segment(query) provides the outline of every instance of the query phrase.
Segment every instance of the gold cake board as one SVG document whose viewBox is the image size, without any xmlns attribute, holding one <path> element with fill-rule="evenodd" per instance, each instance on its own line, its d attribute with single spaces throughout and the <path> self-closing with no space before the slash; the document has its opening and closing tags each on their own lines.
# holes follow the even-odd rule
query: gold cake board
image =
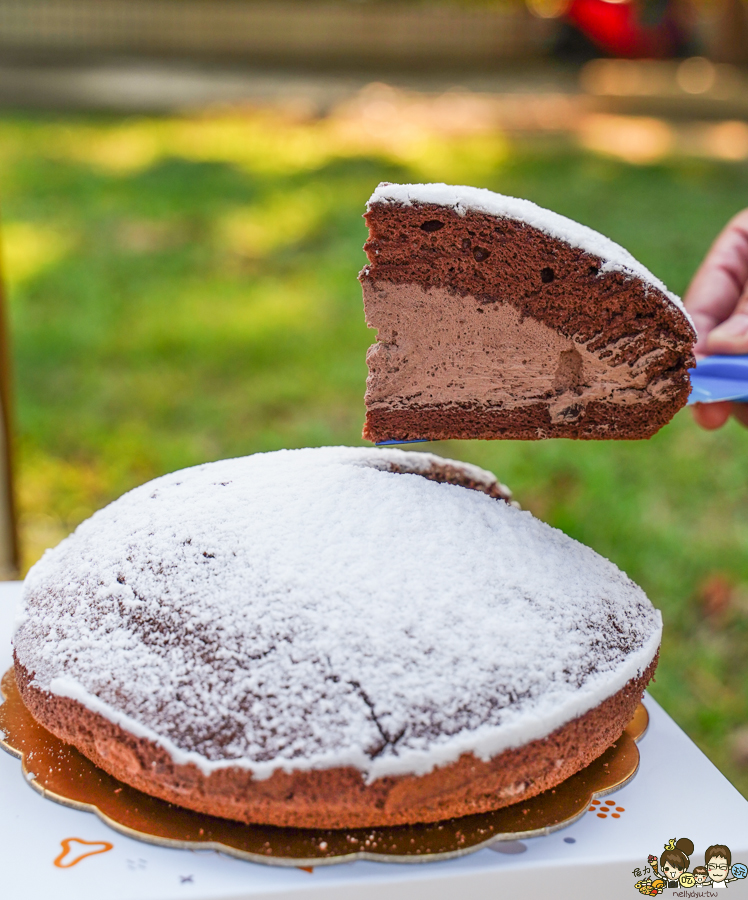
<svg viewBox="0 0 748 900">
<path fill-rule="evenodd" d="M 129 837 L 162 846 L 194 850 L 209 849 L 265 865 L 307 867 L 348 862 L 357 859 L 404 863 L 423 862 L 460 857 L 499 841 L 512 841 L 546 834 L 570 825 L 585 813 L 593 800 L 623 787 L 634 777 L 639 765 L 639 752 L 636 743 L 646 731 L 649 715 L 641 703 L 620 739 L 597 760 L 553 789 L 522 802 L 495 811 L 426 824 L 345 830 L 284 828 L 245 824 L 188 810 L 138 791 L 98 768 L 73 747 L 59 740 L 35 721 L 21 700 L 12 668 L 5 673 L 0 686 L 5 700 L 0 706 L 0 746 L 22 760 L 23 771 L 30 785 L 45 797 L 75 809 L 92 812 L 113 829 Z"/>
</svg>

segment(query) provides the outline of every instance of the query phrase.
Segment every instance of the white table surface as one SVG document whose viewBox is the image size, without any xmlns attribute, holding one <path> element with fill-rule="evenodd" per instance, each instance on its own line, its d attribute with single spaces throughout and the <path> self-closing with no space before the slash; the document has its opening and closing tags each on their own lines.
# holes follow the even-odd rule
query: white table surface
<svg viewBox="0 0 748 900">
<path fill-rule="evenodd" d="M 130 839 L 112 831 L 93 814 L 70 809 L 43 798 L 24 781 L 19 760 L 0 750 L 0 897 L 16 900 L 175 900 L 217 900 L 305 898 L 323 900 L 427 900 L 520 897 L 583 900 L 587 898 L 636 898 L 634 869 L 644 869 L 648 854 L 660 855 L 667 840 L 687 836 L 696 844 L 691 866 L 703 864 L 703 851 L 714 842 L 730 846 L 733 862 L 748 863 L 748 803 L 650 697 L 645 697 L 651 727 L 640 743 L 641 767 L 631 784 L 607 797 L 626 810 L 616 819 L 588 812 L 569 828 L 513 846 L 499 845 L 499 850 L 485 849 L 457 860 L 407 865 L 362 861 L 304 871 L 263 866 L 208 851 L 171 850 Z M 12 622 L 21 587 L 18 583 L 0 583 L 0 672 L 10 666 Z M 55 868 L 52 861 L 61 853 L 61 840 L 72 837 L 113 843 L 111 851 L 88 857 L 68 869 Z M 732 897 L 748 896 L 748 879 L 728 885 Z"/>
</svg>

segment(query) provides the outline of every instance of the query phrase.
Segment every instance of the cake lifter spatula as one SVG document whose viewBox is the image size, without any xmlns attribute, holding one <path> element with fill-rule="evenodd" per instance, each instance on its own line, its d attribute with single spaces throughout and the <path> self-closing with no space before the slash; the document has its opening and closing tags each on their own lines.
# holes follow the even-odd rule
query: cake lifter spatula
<svg viewBox="0 0 748 900">
<path fill-rule="evenodd" d="M 714 355 L 697 360 L 696 368 L 689 370 L 692 390 L 687 404 L 704 403 L 712 403 L 721 401 L 748 402 L 748 355 Z"/>
</svg>

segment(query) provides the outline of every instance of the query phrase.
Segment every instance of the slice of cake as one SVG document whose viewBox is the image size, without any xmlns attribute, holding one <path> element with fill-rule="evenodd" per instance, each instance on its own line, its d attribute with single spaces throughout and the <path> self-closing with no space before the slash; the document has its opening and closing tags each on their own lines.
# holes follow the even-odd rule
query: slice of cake
<svg viewBox="0 0 748 900">
<path fill-rule="evenodd" d="M 33 567 L 27 578 L 14 643 L 16 677 L 24 702 L 39 722 L 117 778 L 145 792 L 193 810 L 247 822 L 300 827 L 346 828 L 426 822 L 501 808 L 553 787 L 601 755 L 621 735 L 656 667 L 662 620 L 641 589 L 605 558 L 508 503 L 510 493 L 485 470 L 426 454 L 377 449 L 323 448 L 276 452 L 208 464 L 168 475 L 133 490 L 93 516 Z"/>
<path fill-rule="evenodd" d="M 686 404 L 690 389 L 688 371 L 694 364 L 695 329 L 679 299 L 624 249 L 591 229 L 525 201 L 470 187 L 381 184 L 370 199 L 366 216 L 370 236 L 365 248 L 370 263 L 361 271 L 367 325 L 378 330 L 378 341 L 369 349 L 364 437 L 372 441 L 465 438 L 540 438 L 629 439 L 650 437 Z"/>
</svg>

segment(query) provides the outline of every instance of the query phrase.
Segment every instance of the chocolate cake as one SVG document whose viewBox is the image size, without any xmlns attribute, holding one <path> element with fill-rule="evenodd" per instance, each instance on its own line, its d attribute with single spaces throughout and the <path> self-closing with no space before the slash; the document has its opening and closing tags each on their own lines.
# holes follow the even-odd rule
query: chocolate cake
<svg viewBox="0 0 748 900">
<path fill-rule="evenodd" d="M 370 238 L 364 246 L 370 263 L 360 272 L 367 324 L 378 331 L 378 341 L 369 349 L 364 437 L 374 442 L 459 438 L 540 438 L 631 439 L 650 437 L 686 403 L 690 390 L 688 371 L 694 364 L 695 329 L 679 299 L 623 248 L 588 228 L 530 203 L 480 189 L 439 184 L 409 185 L 381 184 L 370 198 L 366 215 Z"/>
<path fill-rule="evenodd" d="M 328 448 L 278 452 L 213 463 L 168 475 L 135 489 L 93 516 L 31 569 L 13 641 L 16 677 L 25 704 L 40 723 L 122 781 L 184 807 L 247 822 L 334 828 L 425 822 L 499 808 L 549 789 L 593 760 L 621 735 L 655 669 L 662 621 L 642 591 L 609 561 L 509 503 L 509 492 L 484 470 L 425 454 L 376 449 Z"/>
</svg>

